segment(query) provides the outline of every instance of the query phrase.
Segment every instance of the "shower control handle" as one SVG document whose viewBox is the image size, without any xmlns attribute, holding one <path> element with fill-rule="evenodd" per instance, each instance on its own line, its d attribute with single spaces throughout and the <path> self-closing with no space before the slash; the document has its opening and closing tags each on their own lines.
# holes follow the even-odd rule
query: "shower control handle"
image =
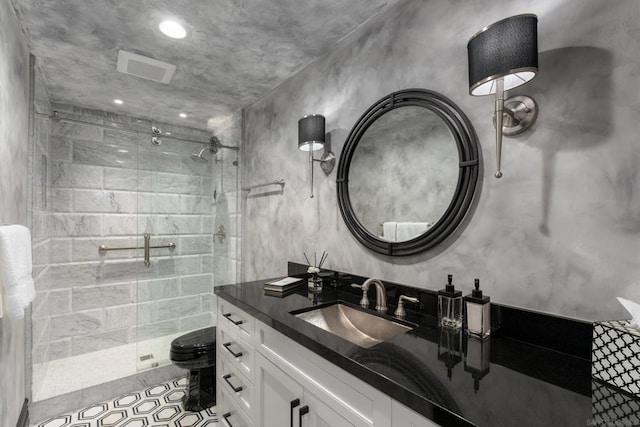
<svg viewBox="0 0 640 427">
<path fill-rule="evenodd" d="M 223 243 L 225 238 L 226 238 L 226 233 L 225 229 L 223 225 L 220 225 L 217 232 L 213 234 L 214 240 L 217 236 L 219 243 Z"/>
</svg>

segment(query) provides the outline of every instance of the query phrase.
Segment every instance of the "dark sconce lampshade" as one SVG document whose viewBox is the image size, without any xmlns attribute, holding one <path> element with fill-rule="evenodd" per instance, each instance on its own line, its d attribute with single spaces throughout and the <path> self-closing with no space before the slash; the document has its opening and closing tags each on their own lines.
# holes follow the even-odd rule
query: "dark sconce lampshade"
<svg viewBox="0 0 640 427">
<path fill-rule="evenodd" d="M 501 166 L 502 134 L 510 136 L 523 132 L 531 126 L 537 117 L 537 105 L 531 97 L 517 96 L 504 100 L 504 93 L 533 79 L 538 71 L 537 22 L 537 17 L 531 13 L 509 17 L 490 25 L 471 37 L 468 43 L 469 91 L 471 95 L 478 96 L 495 94 L 496 158 L 496 178 L 502 177 Z"/>
<path fill-rule="evenodd" d="M 303 151 L 315 151 L 323 148 L 325 144 L 325 117 L 318 114 L 314 114 L 312 115 L 308 115 L 299 120 L 298 125 L 299 136 L 298 143 L 298 148 Z"/>
<path fill-rule="evenodd" d="M 497 22 L 485 28 L 472 37 L 468 43 L 469 89 L 470 94 L 476 96 L 487 95 L 496 93 L 495 80 L 503 76 L 505 91 L 521 85 L 534 78 L 538 70 L 537 23 L 537 17 L 532 14 L 524 14 L 507 18 Z"/>
</svg>

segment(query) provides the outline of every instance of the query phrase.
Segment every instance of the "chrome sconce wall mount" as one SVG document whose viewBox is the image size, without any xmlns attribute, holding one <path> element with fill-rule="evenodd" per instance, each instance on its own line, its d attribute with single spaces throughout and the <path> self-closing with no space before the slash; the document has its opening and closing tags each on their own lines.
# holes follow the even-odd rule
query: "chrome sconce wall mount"
<svg viewBox="0 0 640 427">
<path fill-rule="evenodd" d="M 468 43 L 469 93 L 474 96 L 495 95 L 496 157 L 496 178 L 502 177 L 501 164 L 502 136 L 514 136 L 527 130 L 536 120 L 538 111 L 536 102 L 528 96 L 515 96 L 504 100 L 504 92 L 526 83 L 535 77 L 538 71 L 537 18 L 534 14 L 524 14 L 510 17 L 497 22 L 483 29 L 472 37 Z"/>
<path fill-rule="evenodd" d="M 325 117 L 317 114 L 303 116 L 298 123 L 298 150 L 309 152 L 309 164 L 311 177 L 310 198 L 314 198 L 313 189 L 313 178 L 314 162 L 319 162 L 322 170 L 328 176 L 333 170 L 335 166 L 336 158 L 332 152 L 325 149 Z M 325 150 L 321 158 L 315 159 L 312 152 L 323 149 Z"/>
</svg>

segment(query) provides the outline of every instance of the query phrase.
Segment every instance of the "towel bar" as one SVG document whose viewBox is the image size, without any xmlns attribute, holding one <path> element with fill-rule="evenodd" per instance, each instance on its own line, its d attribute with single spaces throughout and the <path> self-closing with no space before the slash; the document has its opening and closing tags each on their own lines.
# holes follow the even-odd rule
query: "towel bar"
<svg viewBox="0 0 640 427">
<path fill-rule="evenodd" d="M 243 187 L 242 186 L 241 191 L 249 192 L 253 189 L 272 185 L 277 185 L 281 186 L 281 191 L 284 186 L 285 186 L 285 182 L 284 178 L 279 180 L 274 180 L 274 181 L 262 184 L 252 185 L 254 186 Z"/>
</svg>

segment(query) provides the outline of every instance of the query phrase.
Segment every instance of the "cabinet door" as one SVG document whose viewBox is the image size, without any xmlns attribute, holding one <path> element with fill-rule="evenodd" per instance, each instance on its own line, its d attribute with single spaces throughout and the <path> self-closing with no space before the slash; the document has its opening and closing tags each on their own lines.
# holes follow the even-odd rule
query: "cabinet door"
<svg viewBox="0 0 640 427">
<path fill-rule="evenodd" d="M 301 427 L 355 427 L 356 425 L 349 422 L 337 412 L 327 405 L 314 395 L 307 390 L 304 391 L 304 404 L 303 408 L 308 408 L 309 412 L 301 417 L 302 421 Z M 369 426 L 369 424 L 361 424 L 364 426 Z"/>
<path fill-rule="evenodd" d="M 256 375 L 256 402 L 255 423 L 257 427 L 298 427 L 298 415 L 303 397 L 303 387 L 260 354 L 256 353 L 255 363 Z M 292 403 L 297 399 L 299 404 L 292 408 Z"/>
</svg>

